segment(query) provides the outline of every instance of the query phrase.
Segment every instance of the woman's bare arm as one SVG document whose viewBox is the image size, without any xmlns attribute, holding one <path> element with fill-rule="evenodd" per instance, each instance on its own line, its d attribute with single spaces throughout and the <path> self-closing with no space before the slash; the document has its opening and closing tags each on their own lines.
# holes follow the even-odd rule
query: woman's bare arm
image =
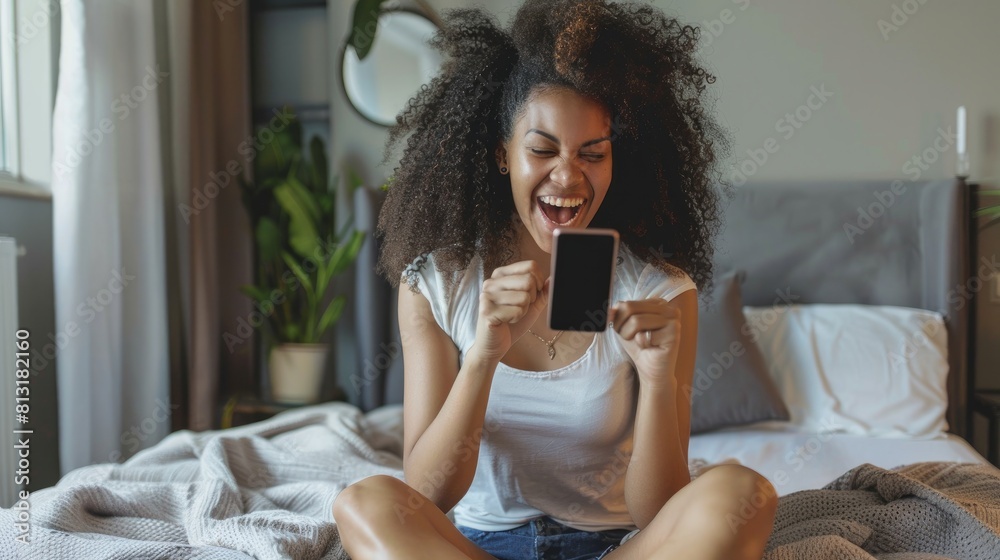
<svg viewBox="0 0 1000 560">
<path fill-rule="evenodd" d="M 690 431 L 690 390 L 696 357 L 698 315 L 697 292 L 689 289 L 670 301 L 657 297 L 616 303 L 610 314 L 623 346 L 633 362 L 639 384 L 632 452 L 625 474 L 625 502 L 634 523 L 640 528 L 646 527 L 674 494 L 690 482 L 687 460 Z"/>
<path fill-rule="evenodd" d="M 536 262 L 528 260 L 497 268 L 483 284 L 480 294 L 475 340 L 460 366 L 456 345 L 434 320 L 429 301 L 421 294 L 411 292 L 405 284 L 400 286 L 398 311 L 404 357 L 404 474 L 406 482 L 436 504 L 441 510 L 447 512 L 466 494 L 475 475 L 490 390 L 497 365 L 511 346 L 539 316 L 547 297 L 547 280 L 543 280 Z"/>
<path fill-rule="evenodd" d="M 435 322 L 429 303 L 423 295 L 411 293 L 405 283 L 400 285 L 398 310 L 404 356 L 404 473 L 406 482 L 423 494 L 446 513 L 466 494 L 474 477 L 490 388 L 498 360 L 480 359 L 471 352 L 460 370 L 458 351 L 451 339 Z"/>
</svg>

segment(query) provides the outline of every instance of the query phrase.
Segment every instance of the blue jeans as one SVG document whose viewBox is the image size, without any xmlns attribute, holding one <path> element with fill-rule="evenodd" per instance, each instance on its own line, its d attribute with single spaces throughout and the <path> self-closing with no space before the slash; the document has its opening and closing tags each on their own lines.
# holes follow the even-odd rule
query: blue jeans
<svg viewBox="0 0 1000 560">
<path fill-rule="evenodd" d="M 632 532 L 628 529 L 619 529 L 595 532 L 583 531 L 563 525 L 547 516 L 541 516 L 523 525 L 504 531 L 483 531 L 457 524 L 459 531 L 479 547 L 500 560 L 599 560 L 619 546 L 625 536 Z"/>
</svg>

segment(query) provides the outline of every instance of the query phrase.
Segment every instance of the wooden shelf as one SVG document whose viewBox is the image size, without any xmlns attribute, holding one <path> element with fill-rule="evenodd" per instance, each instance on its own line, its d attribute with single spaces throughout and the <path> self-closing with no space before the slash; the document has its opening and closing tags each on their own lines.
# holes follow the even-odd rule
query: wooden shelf
<svg viewBox="0 0 1000 560">
<path fill-rule="evenodd" d="M 252 12 L 256 12 L 280 10 L 292 9 L 315 8 L 327 8 L 327 0 L 253 0 L 250 5 Z"/>
<path fill-rule="evenodd" d="M 243 425 L 267 419 L 274 415 L 285 411 L 321 403 L 320 402 L 304 404 L 279 402 L 262 398 L 249 394 L 239 394 L 231 397 L 223 407 L 220 425 L 222 429 Z M 342 389 L 338 387 L 332 397 L 321 402 L 347 401 L 346 395 Z"/>
</svg>

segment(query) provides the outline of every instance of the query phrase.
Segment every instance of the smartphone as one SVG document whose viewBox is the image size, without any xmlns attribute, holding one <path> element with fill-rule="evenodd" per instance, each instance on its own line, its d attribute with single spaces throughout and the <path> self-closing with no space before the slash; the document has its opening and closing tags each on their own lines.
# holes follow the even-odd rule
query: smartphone
<svg viewBox="0 0 1000 560">
<path fill-rule="evenodd" d="M 553 235 L 553 250 L 551 256 L 551 273 L 552 279 L 549 290 L 548 321 L 550 329 L 564 331 L 602 331 L 606 329 L 619 243 L 619 233 L 612 229 L 570 229 L 556 228 Z"/>
</svg>

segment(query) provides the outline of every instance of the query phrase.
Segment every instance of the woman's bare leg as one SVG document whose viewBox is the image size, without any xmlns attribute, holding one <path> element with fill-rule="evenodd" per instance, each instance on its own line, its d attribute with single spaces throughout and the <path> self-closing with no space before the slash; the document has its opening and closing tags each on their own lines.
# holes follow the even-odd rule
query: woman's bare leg
<svg viewBox="0 0 1000 560">
<path fill-rule="evenodd" d="M 777 502 L 777 495 L 772 485 L 764 478 L 752 470 L 738 465 L 720 465 L 705 472 L 674 495 L 648 525 L 625 543 L 605 557 L 609 560 L 685 559 L 690 560 L 760 560 L 772 530 Z"/>
<path fill-rule="evenodd" d="M 493 556 L 483 551 L 463 535 L 438 507 L 417 491 L 398 479 L 387 475 L 376 475 L 361 480 L 345 488 L 334 501 L 333 513 L 344 548 L 353 560 L 397 560 L 402 558 L 418 560 L 497 560 Z"/>
</svg>

